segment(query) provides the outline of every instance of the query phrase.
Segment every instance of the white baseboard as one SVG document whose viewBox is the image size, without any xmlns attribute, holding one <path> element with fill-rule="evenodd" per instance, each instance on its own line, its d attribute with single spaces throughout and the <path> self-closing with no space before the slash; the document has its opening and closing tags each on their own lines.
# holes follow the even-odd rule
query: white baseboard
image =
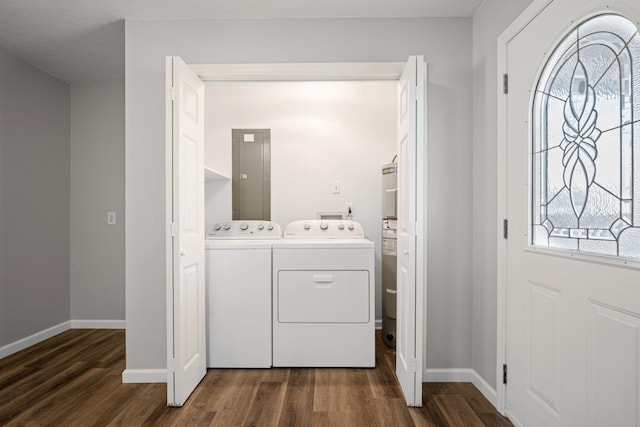
<svg viewBox="0 0 640 427">
<path fill-rule="evenodd" d="M 426 369 L 424 372 L 423 382 L 471 382 L 487 399 L 495 408 L 497 404 L 497 391 L 492 387 L 473 369 Z"/>
<path fill-rule="evenodd" d="M 87 320 L 75 319 L 71 321 L 71 328 L 74 329 L 125 329 L 125 320 Z"/>
<path fill-rule="evenodd" d="M 376 319 L 375 322 L 375 329 L 380 330 L 382 329 L 382 319 Z"/>
<path fill-rule="evenodd" d="M 122 383 L 167 383 L 167 373 L 166 369 L 125 369 L 122 374 Z"/>
<path fill-rule="evenodd" d="M 22 350 L 68 330 L 73 329 L 125 329 L 125 320 L 71 320 L 64 322 L 11 343 L 0 348 L 0 358 L 3 358 Z"/>
<path fill-rule="evenodd" d="M 16 341 L 0 348 L 0 358 L 3 358 L 22 350 L 68 330 L 71 329 L 71 321 L 66 321 L 59 324 Z"/>
</svg>

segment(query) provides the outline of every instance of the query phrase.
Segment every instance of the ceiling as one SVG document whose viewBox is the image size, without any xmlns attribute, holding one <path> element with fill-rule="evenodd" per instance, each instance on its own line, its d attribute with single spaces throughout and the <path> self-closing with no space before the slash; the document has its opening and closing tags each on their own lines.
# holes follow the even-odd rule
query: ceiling
<svg viewBox="0 0 640 427">
<path fill-rule="evenodd" d="M 221 18 L 328 18 L 355 17 L 470 17 L 482 0 L 225 0 L 0 0 L 0 46 L 10 53 L 64 81 L 71 83 L 124 81 L 124 19 Z"/>
</svg>

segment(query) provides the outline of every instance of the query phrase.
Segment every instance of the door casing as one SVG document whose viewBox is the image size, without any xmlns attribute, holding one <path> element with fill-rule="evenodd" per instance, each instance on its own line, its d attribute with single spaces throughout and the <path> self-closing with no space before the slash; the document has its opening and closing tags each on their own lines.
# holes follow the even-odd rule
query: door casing
<svg viewBox="0 0 640 427">
<path fill-rule="evenodd" d="M 203 82 L 211 81 L 330 81 L 353 80 L 399 80 L 406 62 L 380 63 L 328 63 L 254 64 L 188 64 Z M 422 307 L 426 310 L 427 281 L 426 268 L 427 257 L 426 242 L 426 213 L 427 199 L 426 195 L 427 135 L 426 129 L 423 135 L 424 140 L 419 144 L 417 164 L 418 168 L 416 187 L 416 202 L 419 212 L 417 216 L 418 222 L 415 226 L 416 238 L 416 263 L 419 267 L 416 272 L 416 298 L 420 298 Z M 426 377 L 425 367 L 426 347 L 426 312 L 416 313 L 416 331 L 420 331 L 420 335 L 416 337 L 416 350 L 419 354 L 419 358 L 417 375 L 421 379 Z M 427 63 L 424 64 L 425 75 L 421 76 L 425 81 L 425 94 L 424 123 L 426 123 L 426 75 Z M 171 183 L 171 175 L 167 173 L 167 182 Z M 167 156 L 172 156 L 168 151 Z"/>
</svg>

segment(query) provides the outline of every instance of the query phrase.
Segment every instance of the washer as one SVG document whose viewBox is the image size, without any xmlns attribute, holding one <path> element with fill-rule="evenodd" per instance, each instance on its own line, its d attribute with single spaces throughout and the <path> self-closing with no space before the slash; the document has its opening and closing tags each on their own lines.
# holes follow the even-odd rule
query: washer
<svg viewBox="0 0 640 427">
<path fill-rule="evenodd" d="M 283 239 L 273 244 L 273 366 L 290 367 L 375 367 L 374 305 L 374 243 L 366 239 L 361 225 L 353 221 L 331 220 L 292 221 L 286 228 Z"/>
<path fill-rule="evenodd" d="M 281 229 L 276 223 L 265 221 L 231 221 L 213 225 L 208 230 L 205 243 L 206 255 L 207 325 L 207 366 L 213 368 L 268 368 L 272 366 L 271 308 L 272 268 L 272 243 L 280 239 L 282 235 Z"/>
</svg>

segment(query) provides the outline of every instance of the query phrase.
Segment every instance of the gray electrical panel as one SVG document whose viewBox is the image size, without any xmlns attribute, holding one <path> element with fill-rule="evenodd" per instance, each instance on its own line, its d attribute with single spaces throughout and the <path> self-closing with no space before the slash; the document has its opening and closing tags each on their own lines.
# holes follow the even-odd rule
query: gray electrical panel
<svg viewBox="0 0 640 427">
<path fill-rule="evenodd" d="M 270 129 L 232 129 L 232 220 L 271 220 L 270 195 Z"/>
</svg>

